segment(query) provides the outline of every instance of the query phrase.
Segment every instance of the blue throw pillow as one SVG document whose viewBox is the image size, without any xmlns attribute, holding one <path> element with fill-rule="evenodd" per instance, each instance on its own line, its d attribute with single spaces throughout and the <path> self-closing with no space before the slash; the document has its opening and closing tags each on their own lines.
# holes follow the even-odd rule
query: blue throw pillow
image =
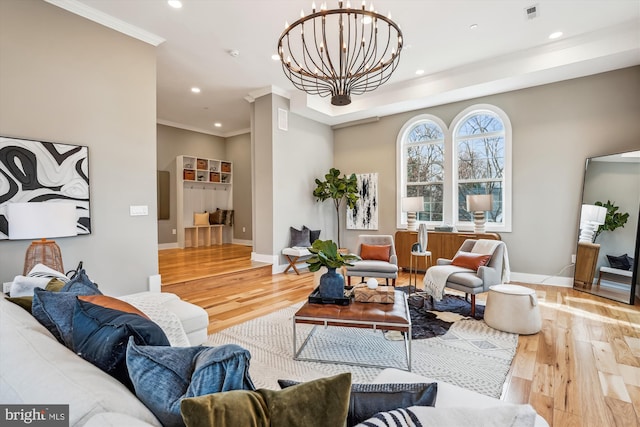
<svg viewBox="0 0 640 427">
<path fill-rule="evenodd" d="M 126 350 L 130 338 L 137 343 L 143 345 L 170 346 L 169 342 L 164 332 L 156 323 L 140 315 L 105 307 L 77 299 L 73 312 L 73 326 L 72 330 L 73 350 L 80 356 L 120 381 L 133 391 L 133 386 L 129 377 L 126 362 Z"/>
<path fill-rule="evenodd" d="M 76 293 L 66 292 L 53 292 L 35 288 L 34 293 L 31 312 L 33 316 L 54 335 L 55 338 L 64 345 L 71 348 L 72 340 L 72 335 L 73 313 L 77 297 Z"/>
<path fill-rule="evenodd" d="M 181 399 L 232 390 L 256 390 L 249 375 L 249 365 L 250 355 L 248 351 L 237 345 L 229 344 L 216 347 L 195 346 L 191 347 L 158 347 L 137 345 L 132 338 L 128 345 L 126 361 L 130 377 L 133 383 L 137 397 L 152 411 L 164 426 L 184 426 L 180 409 Z"/>
<path fill-rule="evenodd" d="M 72 279 L 62 288 L 61 292 L 70 292 L 74 293 L 78 295 L 101 295 L 102 293 L 98 288 L 97 284 L 91 281 L 87 275 L 84 269 L 80 269 Z"/>
</svg>

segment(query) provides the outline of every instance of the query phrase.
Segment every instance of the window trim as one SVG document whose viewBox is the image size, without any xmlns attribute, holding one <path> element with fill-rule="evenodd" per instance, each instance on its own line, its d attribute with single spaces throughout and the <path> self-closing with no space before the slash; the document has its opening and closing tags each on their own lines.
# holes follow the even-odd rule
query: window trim
<svg viewBox="0 0 640 427">
<path fill-rule="evenodd" d="M 396 220 L 396 226 L 398 229 L 407 228 L 407 222 L 406 213 L 402 212 L 401 207 L 401 200 L 406 194 L 406 165 L 405 158 L 404 141 L 411 129 L 416 125 L 420 123 L 429 121 L 433 122 L 441 128 L 443 134 L 445 179 L 443 185 L 443 193 L 446 197 L 446 185 L 447 181 L 446 177 L 449 159 L 447 154 L 451 147 L 447 143 L 451 140 L 449 129 L 443 120 L 436 116 L 429 114 L 421 114 L 411 118 L 403 125 L 398 134 L 396 142 L 396 169 L 397 173 L 396 180 L 396 205 L 397 209 Z M 445 198 L 443 201 L 443 217 L 447 208 L 447 202 Z M 432 222 L 419 221 L 428 224 L 437 224 Z"/>
<path fill-rule="evenodd" d="M 504 162 L 503 185 L 503 215 L 504 221 L 500 224 L 488 222 L 485 224 L 486 232 L 511 232 L 512 227 L 512 129 L 510 120 L 503 110 L 491 104 L 476 104 L 466 108 L 462 111 L 453 119 L 451 127 L 451 141 L 452 153 L 451 160 L 453 161 L 451 169 L 452 174 L 451 197 L 451 220 L 455 225 L 456 229 L 460 231 L 474 231 L 474 226 L 473 221 L 459 221 L 457 201 L 458 199 L 458 176 L 457 171 L 459 158 L 455 136 L 460 126 L 470 117 L 477 114 L 488 113 L 495 115 L 502 121 L 504 128 Z"/>
<path fill-rule="evenodd" d="M 482 112 L 486 112 L 496 115 L 502 120 L 504 127 L 504 148 L 503 211 L 504 223 L 498 224 L 486 222 L 486 232 L 512 232 L 512 128 L 510 119 L 502 109 L 490 104 L 475 104 L 466 108 L 456 115 L 449 126 L 440 118 L 431 114 L 419 114 L 406 121 L 398 133 L 396 144 L 396 229 L 407 229 L 406 215 L 401 209 L 401 201 L 406 193 L 406 169 L 404 141 L 412 127 L 421 122 L 430 121 L 441 127 L 444 138 L 444 173 L 443 196 L 443 217 L 445 223 L 454 225 L 458 231 L 474 231 L 473 221 L 458 221 L 457 208 L 458 183 L 457 170 L 458 157 L 457 152 L 457 146 L 454 140 L 454 136 L 457 129 L 469 116 Z M 440 225 L 440 222 L 432 222 L 418 221 L 426 224 L 430 228 L 436 225 Z"/>
</svg>

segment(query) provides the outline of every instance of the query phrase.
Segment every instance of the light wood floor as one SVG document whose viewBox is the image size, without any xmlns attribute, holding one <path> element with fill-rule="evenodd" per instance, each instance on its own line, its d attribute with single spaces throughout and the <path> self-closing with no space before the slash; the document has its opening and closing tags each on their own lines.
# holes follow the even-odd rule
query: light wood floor
<svg viewBox="0 0 640 427">
<path fill-rule="evenodd" d="M 517 351 L 505 384 L 502 399 L 517 403 L 530 403 L 547 421 L 552 427 L 579 426 L 597 427 L 610 426 L 640 426 L 640 303 L 631 306 L 567 288 L 522 283 L 536 290 L 539 298 L 543 324 L 541 332 L 530 336 L 520 336 Z M 313 286 L 313 275 L 307 272 L 299 275 L 292 273 L 271 275 L 269 267 L 269 274 L 256 277 L 256 273 L 247 273 L 247 279 L 214 279 L 204 286 L 193 286 L 179 295 L 185 299 L 204 307 L 210 315 L 209 333 L 223 329 L 306 299 Z M 172 285 L 163 286 L 163 290 L 176 291 L 193 269 L 219 273 L 225 278 L 227 266 L 233 265 L 233 269 L 252 268 L 256 266 L 249 261 L 251 248 L 232 245 L 225 245 L 213 251 L 196 250 L 190 253 L 179 250 L 160 251 L 160 271 L 163 277 L 181 277 Z M 401 272 L 396 286 L 406 286 L 409 280 L 408 274 Z M 238 257 L 224 259 L 232 250 Z M 197 267 L 190 266 L 189 259 L 197 260 Z"/>
</svg>

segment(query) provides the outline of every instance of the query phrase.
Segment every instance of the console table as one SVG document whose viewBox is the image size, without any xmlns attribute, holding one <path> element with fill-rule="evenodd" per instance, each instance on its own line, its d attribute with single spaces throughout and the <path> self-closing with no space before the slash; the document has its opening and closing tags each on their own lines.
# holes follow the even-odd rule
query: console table
<svg viewBox="0 0 640 427">
<path fill-rule="evenodd" d="M 432 252 L 432 259 L 434 263 L 440 258 L 452 259 L 455 254 L 462 244 L 467 239 L 478 239 L 501 240 L 500 234 L 494 233 L 453 232 L 446 232 L 428 231 L 428 242 L 426 250 Z M 417 231 L 398 230 L 395 235 L 395 247 L 398 260 L 398 267 L 408 271 L 411 264 L 411 246 L 418 241 L 418 235 Z M 422 271 L 426 271 L 426 257 L 418 257 L 417 262 L 417 270 Z"/>
</svg>

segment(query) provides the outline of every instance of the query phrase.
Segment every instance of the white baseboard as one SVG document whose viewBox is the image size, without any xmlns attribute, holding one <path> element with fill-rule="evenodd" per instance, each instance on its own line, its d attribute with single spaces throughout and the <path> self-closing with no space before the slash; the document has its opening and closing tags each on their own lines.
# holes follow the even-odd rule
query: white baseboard
<svg viewBox="0 0 640 427">
<path fill-rule="evenodd" d="M 177 241 L 172 243 L 168 243 L 158 244 L 158 250 L 173 249 L 175 249 L 179 248 Z"/>
<path fill-rule="evenodd" d="M 234 244 L 248 246 L 253 246 L 253 242 L 252 240 L 234 239 L 233 239 L 232 243 Z"/>
<path fill-rule="evenodd" d="M 555 276 L 535 274 L 525 273 L 511 272 L 510 278 L 511 282 L 520 282 L 532 284 L 538 284 L 551 286 L 568 287 L 570 288 L 573 287 L 573 277 L 559 276 Z"/>
</svg>

